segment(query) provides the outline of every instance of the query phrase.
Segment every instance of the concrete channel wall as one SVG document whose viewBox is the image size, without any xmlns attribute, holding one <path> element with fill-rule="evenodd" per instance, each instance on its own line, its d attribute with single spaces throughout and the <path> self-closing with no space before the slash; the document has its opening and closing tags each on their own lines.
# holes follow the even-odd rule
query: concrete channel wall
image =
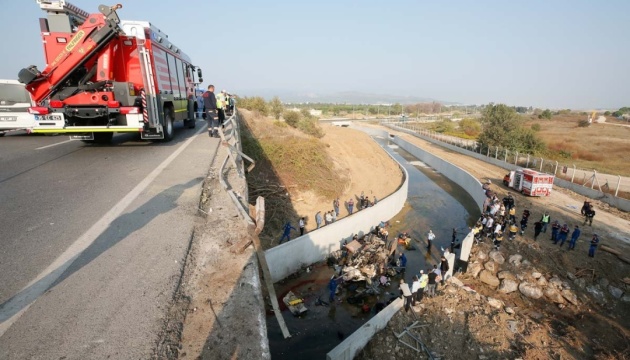
<svg viewBox="0 0 630 360">
<path fill-rule="evenodd" d="M 630 200 L 610 195 L 603 196 L 602 192 L 556 177 L 553 184 L 565 188 L 592 199 L 599 200 L 619 209 L 625 211 L 630 212 Z M 436 139 L 430 138 L 407 129 L 398 127 L 390 124 L 383 124 L 392 129 L 409 134 L 466 156 L 470 156 L 482 161 L 486 162 L 507 170 L 515 170 L 522 167 L 507 163 L 501 160 L 490 157 L 449 144 Z"/>
<path fill-rule="evenodd" d="M 387 221 L 396 215 L 402 208 L 406 202 L 408 189 L 408 175 L 405 169 L 399 164 L 400 168 L 403 173 L 403 182 L 395 192 L 383 199 L 378 201 L 376 205 L 354 213 L 331 224 L 322 227 L 290 241 L 277 246 L 266 251 L 265 253 L 273 283 L 281 280 L 304 267 L 323 260 L 332 252 L 341 249 L 343 241 L 351 239 L 354 234 L 361 236 L 368 232 L 382 221 Z"/>
<path fill-rule="evenodd" d="M 398 298 L 363 325 L 336 347 L 327 354 L 326 359 L 329 360 L 352 360 L 360 350 L 364 348 L 374 335 L 379 331 L 385 328 L 390 320 L 404 305 L 404 301 L 402 298 Z"/>
</svg>

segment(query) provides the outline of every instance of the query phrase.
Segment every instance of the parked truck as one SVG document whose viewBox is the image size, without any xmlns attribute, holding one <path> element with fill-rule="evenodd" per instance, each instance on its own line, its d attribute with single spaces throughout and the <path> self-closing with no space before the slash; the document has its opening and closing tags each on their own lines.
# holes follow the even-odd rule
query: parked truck
<svg viewBox="0 0 630 360">
<path fill-rule="evenodd" d="M 508 172 L 504 177 L 503 184 L 518 191 L 525 195 L 532 196 L 549 196 L 551 193 L 555 176 L 553 175 L 539 172 L 529 169 L 519 169 Z"/>
<path fill-rule="evenodd" d="M 34 133 L 69 133 L 71 138 L 91 142 L 110 142 L 114 133 L 128 132 L 140 133 L 142 139 L 169 141 L 174 137 L 174 122 L 182 120 L 187 128 L 194 128 L 196 107 L 195 88 L 203 81 L 201 69 L 193 65 L 189 57 L 169 39 L 167 35 L 148 21 L 120 21 L 117 12 L 123 5 L 99 6 L 99 12 L 91 14 L 63 0 L 58 1 L 36 0 L 41 9 L 47 13 L 47 18 L 39 19 L 47 66 L 41 71 L 34 65 L 20 70 L 18 77 L 31 95 L 35 105 L 28 109 L 35 119 Z"/>
</svg>

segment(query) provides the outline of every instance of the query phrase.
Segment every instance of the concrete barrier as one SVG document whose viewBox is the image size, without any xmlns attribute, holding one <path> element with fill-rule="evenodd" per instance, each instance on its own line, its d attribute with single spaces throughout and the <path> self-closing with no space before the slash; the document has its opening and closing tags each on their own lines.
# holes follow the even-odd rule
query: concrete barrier
<svg viewBox="0 0 630 360">
<path fill-rule="evenodd" d="M 327 354 L 326 359 L 329 360 L 352 360 L 357 354 L 371 339 L 377 332 L 385 328 L 390 320 L 404 305 L 404 301 L 402 298 L 398 298 L 358 329 L 351 335 Z"/>
<path fill-rule="evenodd" d="M 597 190 L 556 177 L 553 184 L 565 188 L 592 199 L 599 200 L 619 209 L 625 211 L 630 212 L 630 200 L 605 194 Z M 383 125 L 397 131 L 403 132 L 422 139 L 461 154 L 466 155 L 508 170 L 515 170 L 522 167 L 512 164 L 468 150 L 417 133 L 413 131 L 390 124 Z"/>
<path fill-rule="evenodd" d="M 265 252 L 265 256 L 269 265 L 272 281 L 276 282 L 297 271 L 301 268 L 323 260 L 332 252 L 340 249 L 343 242 L 352 238 L 354 234 L 362 235 L 369 232 L 372 227 L 383 221 L 387 221 L 395 216 L 402 208 L 406 202 L 408 189 L 408 175 L 406 169 L 398 164 L 403 174 L 403 182 L 395 192 L 379 201 L 376 205 L 360 211 L 328 225 L 270 249 Z"/>
</svg>

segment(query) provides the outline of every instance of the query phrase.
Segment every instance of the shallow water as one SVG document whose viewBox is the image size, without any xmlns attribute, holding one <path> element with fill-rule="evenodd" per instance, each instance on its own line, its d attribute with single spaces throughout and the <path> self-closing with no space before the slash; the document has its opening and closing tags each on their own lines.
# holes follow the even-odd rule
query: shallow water
<svg viewBox="0 0 630 360">
<path fill-rule="evenodd" d="M 409 174 L 409 188 L 407 202 L 399 214 L 389 221 L 390 226 L 389 230 L 390 238 L 401 232 L 408 232 L 412 237 L 415 250 L 404 250 L 408 260 L 405 280 L 410 283 L 413 275 L 433 264 L 438 264 L 444 249 L 450 246 L 452 229 L 456 228 L 458 244 L 468 232 L 468 228 L 480 217 L 479 208 L 472 198 L 460 187 L 408 153 L 382 138 L 374 138 L 378 143 L 404 166 Z M 313 266 L 312 272 L 276 284 L 276 290 L 282 307 L 282 297 L 290 290 L 302 297 L 309 311 L 302 317 L 294 317 L 287 309 L 283 309 L 283 314 L 292 337 L 284 340 L 274 315 L 268 314 L 267 323 L 272 359 L 297 359 L 302 360 L 321 359 L 345 338 L 371 318 L 373 312 L 363 313 L 360 307 L 343 302 L 338 302 L 328 305 L 316 305 L 318 298 L 328 302 L 327 282 L 334 271 L 323 264 Z M 385 302 L 398 292 L 394 284 L 377 296 L 370 296 L 364 302 L 372 306 L 377 302 Z M 427 250 L 426 234 L 430 228 L 436 234 L 431 250 Z M 344 298 L 348 291 L 344 289 L 339 297 Z M 392 283 L 397 283 L 401 277 L 392 278 Z M 399 245 L 399 251 L 403 250 Z"/>
</svg>

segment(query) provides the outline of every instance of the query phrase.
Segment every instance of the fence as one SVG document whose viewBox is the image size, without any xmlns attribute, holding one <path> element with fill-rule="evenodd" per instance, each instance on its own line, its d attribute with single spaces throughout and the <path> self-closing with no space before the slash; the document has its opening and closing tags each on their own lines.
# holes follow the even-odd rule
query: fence
<svg viewBox="0 0 630 360">
<path fill-rule="evenodd" d="M 630 177 L 598 173 L 596 170 L 580 169 L 573 164 L 563 164 L 557 161 L 534 156 L 526 153 L 521 153 L 504 148 L 482 144 L 475 141 L 442 134 L 421 128 L 413 123 L 388 123 L 387 126 L 410 130 L 420 137 L 437 142 L 454 146 L 467 151 L 462 152 L 476 157 L 504 168 L 511 170 L 517 168 L 528 168 L 556 175 L 555 185 L 567 188 L 585 196 L 599 200 L 626 211 L 630 211 Z"/>
</svg>

